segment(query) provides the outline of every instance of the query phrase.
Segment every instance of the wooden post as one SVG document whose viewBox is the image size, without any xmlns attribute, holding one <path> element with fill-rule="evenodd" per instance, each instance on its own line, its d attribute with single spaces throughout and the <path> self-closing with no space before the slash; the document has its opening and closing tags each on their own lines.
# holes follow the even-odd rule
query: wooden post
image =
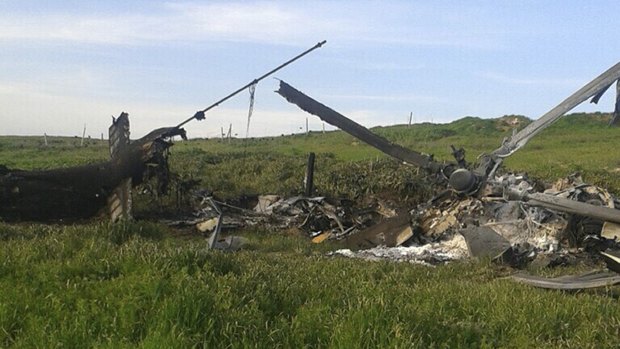
<svg viewBox="0 0 620 349">
<path fill-rule="evenodd" d="M 413 112 L 410 112 L 409 120 L 408 125 L 410 127 L 412 123 Z"/>
<path fill-rule="evenodd" d="M 84 124 L 83 132 L 81 140 L 80 147 L 83 147 L 84 143 L 85 134 L 86 128 L 86 124 Z"/>
<path fill-rule="evenodd" d="M 322 125 L 322 133 L 325 134 L 325 122 L 323 122 Z"/>
<path fill-rule="evenodd" d="M 313 185 L 314 167 L 315 157 L 315 153 L 311 152 L 312 153 L 309 153 L 306 171 L 304 182 L 305 189 L 303 194 L 307 197 L 311 197 L 313 194 L 314 189 Z"/>
<path fill-rule="evenodd" d="M 221 137 L 221 141 L 223 142 L 224 140 L 224 136 L 225 136 L 223 127 L 221 127 L 221 135 L 220 133 Z"/>
<path fill-rule="evenodd" d="M 44 135 L 44 144 L 46 148 L 48 145 L 47 136 L 45 132 Z"/>
</svg>

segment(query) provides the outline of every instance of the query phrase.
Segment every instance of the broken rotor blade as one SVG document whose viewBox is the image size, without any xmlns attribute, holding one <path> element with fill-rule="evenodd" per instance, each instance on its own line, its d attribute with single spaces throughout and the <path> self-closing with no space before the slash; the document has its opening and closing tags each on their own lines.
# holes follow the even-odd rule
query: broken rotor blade
<svg viewBox="0 0 620 349">
<path fill-rule="evenodd" d="M 602 206 L 598 206 L 565 198 L 542 193 L 529 193 L 525 191 L 521 191 L 511 188 L 506 188 L 504 194 L 508 200 L 516 200 L 523 201 L 527 204 L 533 206 L 542 207 L 561 212 L 565 212 L 599 219 L 607 222 L 620 223 L 620 210 L 613 208 Z"/>
<path fill-rule="evenodd" d="M 587 84 L 538 119 L 534 121 L 503 143 L 501 147 L 495 150 L 492 154 L 497 157 L 503 158 L 511 155 L 526 144 L 530 139 L 540 132 L 548 127 L 565 114 L 581 103 L 593 97 L 599 97 L 612 84 L 620 78 L 620 63 L 618 63 Z"/>
<path fill-rule="evenodd" d="M 323 40 L 312 47 L 280 65 L 259 77 L 251 81 L 247 84 L 240 88 L 230 94 L 202 110 L 197 111 L 194 116 L 190 117 L 175 127 L 179 128 L 194 119 L 201 120 L 205 119 L 205 113 L 210 110 L 218 106 L 229 99 L 248 88 L 256 84 L 260 81 L 292 63 L 318 48 L 321 48 L 326 42 L 326 40 Z"/>
<path fill-rule="evenodd" d="M 280 80 L 280 85 L 279 90 L 275 91 L 287 100 L 287 101 L 296 105 L 303 110 L 309 113 L 317 116 L 322 120 L 346 132 L 390 156 L 407 163 L 437 172 L 442 169 L 442 165 L 434 161 L 431 157 L 390 142 L 386 139 L 372 132 L 368 129 L 330 108 L 304 94 L 285 82 Z"/>
<path fill-rule="evenodd" d="M 579 275 L 571 275 L 552 278 L 548 278 L 520 273 L 511 276 L 512 279 L 521 283 L 536 287 L 549 289 L 570 290 L 578 290 L 592 288 L 612 286 L 616 284 L 620 284 L 620 276 L 616 273 L 608 271 L 594 271 Z"/>
</svg>

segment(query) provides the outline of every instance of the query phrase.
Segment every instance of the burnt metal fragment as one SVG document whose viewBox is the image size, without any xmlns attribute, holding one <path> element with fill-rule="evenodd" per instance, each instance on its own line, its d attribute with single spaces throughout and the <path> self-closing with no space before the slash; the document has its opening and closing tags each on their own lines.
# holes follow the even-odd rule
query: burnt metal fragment
<svg viewBox="0 0 620 349">
<path fill-rule="evenodd" d="M 609 271 L 594 271 L 579 275 L 571 275 L 552 278 L 548 278 L 525 274 L 520 274 L 512 275 L 511 278 L 516 281 L 522 283 L 532 286 L 542 288 L 564 290 L 578 290 L 591 288 L 606 287 L 620 284 L 620 275 L 617 273 Z"/>
<path fill-rule="evenodd" d="M 461 235 L 465 238 L 466 243 L 471 256 L 478 258 L 503 259 L 511 248 L 510 242 L 505 238 L 500 235 L 491 228 L 482 226 L 483 227 L 473 227 L 464 229 L 460 231 Z"/>
<path fill-rule="evenodd" d="M 609 251 L 600 252 L 600 253 L 603 257 L 604 260 L 607 265 L 607 268 L 615 272 L 620 274 L 620 251 L 618 250 L 607 250 Z"/>
<path fill-rule="evenodd" d="M 141 139 L 128 143 L 128 133 L 129 122 L 126 113 L 122 113 L 111 128 L 111 160 L 106 162 L 52 170 L 28 171 L 7 169 L 0 174 L 0 219 L 7 221 L 67 221 L 84 219 L 103 214 L 109 203 L 108 211 L 114 220 L 123 217 L 128 218 L 130 210 L 130 187 L 141 184 L 144 180 L 156 176 L 161 182 L 160 188 L 165 190 L 165 182 L 169 176 L 167 164 L 167 150 L 173 144 L 166 141 L 166 138 L 186 133 L 182 128 L 164 128 L 153 131 Z"/>
<path fill-rule="evenodd" d="M 464 150 L 452 148 L 453 154 L 462 170 L 455 172 L 455 164 L 441 164 L 433 160 L 431 156 L 425 155 L 392 143 L 317 101 L 307 96 L 283 81 L 280 81 L 280 87 L 276 92 L 282 96 L 291 103 L 295 104 L 303 110 L 318 117 L 391 156 L 402 161 L 412 164 L 436 173 L 440 173 L 448 179 L 452 189 L 460 194 L 477 195 L 489 178 L 493 176 L 504 159 L 523 147 L 528 141 L 542 131 L 550 126 L 575 107 L 590 98 L 596 101 L 612 84 L 620 79 L 620 63 L 618 63 L 581 88 L 545 114 L 509 138 L 504 140 L 499 148 L 489 154 L 482 155 L 477 165 L 465 169 Z M 617 97 L 616 110 L 612 123 L 616 120 L 620 107 L 620 93 Z"/>
<path fill-rule="evenodd" d="M 355 234 L 349 236 L 342 241 L 344 246 L 353 250 L 364 249 L 379 246 L 395 247 L 401 245 L 408 240 L 414 235 L 410 222 L 411 218 L 409 214 L 402 214 L 397 216 L 388 218 Z"/>
</svg>

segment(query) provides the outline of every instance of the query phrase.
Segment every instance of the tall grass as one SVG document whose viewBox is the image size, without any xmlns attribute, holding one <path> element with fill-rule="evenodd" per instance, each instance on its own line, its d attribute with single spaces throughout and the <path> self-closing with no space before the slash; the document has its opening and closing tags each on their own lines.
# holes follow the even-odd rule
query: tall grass
<svg viewBox="0 0 620 349">
<path fill-rule="evenodd" d="M 133 223 L 117 226 L 102 224 L 63 227 L 33 226 L 19 227 L 24 234 L 4 233 L 14 227 L 2 225 L 3 245 L 0 254 L 0 346 L 7 347 L 136 347 L 409 347 L 617 347 L 620 324 L 620 307 L 612 292 L 571 294 L 530 288 L 499 278 L 507 272 L 483 263 L 463 262 L 432 268 L 416 265 L 322 257 L 323 246 L 315 247 L 298 238 L 260 231 L 246 232 L 255 248 L 235 254 L 208 251 L 204 239 L 177 240 L 164 237 L 167 228 L 149 223 Z"/>
</svg>

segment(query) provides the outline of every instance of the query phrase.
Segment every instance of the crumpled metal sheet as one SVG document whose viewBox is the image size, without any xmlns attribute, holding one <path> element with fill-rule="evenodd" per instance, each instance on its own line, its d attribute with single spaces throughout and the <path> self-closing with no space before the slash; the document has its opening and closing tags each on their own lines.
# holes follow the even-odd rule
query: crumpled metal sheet
<svg viewBox="0 0 620 349">
<path fill-rule="evenodd" d="M 511 276 L 510 278 L 518 282 L 532 286 L 541 288 L 565 290 L 576 290 L 612 286 L 620 283 L 620 274 L 609 271 L 593 271 L 579 275 L 570 275 L 553 278 L 548 278 L 525 274 L 516 274 Z"/>
<path fill-rule="evenodd" d="M 406 213 L 395 217 L 387 218 L 376 224 L 354 234 L 348 236 L 341 242 L 347 247 L 354 250 L 371 248 L 379 245 L 392 247 L 399 246 L 408 240 L 413 236 L 413 231 L 410 222 L 410 216 Z"/>
</svg>

